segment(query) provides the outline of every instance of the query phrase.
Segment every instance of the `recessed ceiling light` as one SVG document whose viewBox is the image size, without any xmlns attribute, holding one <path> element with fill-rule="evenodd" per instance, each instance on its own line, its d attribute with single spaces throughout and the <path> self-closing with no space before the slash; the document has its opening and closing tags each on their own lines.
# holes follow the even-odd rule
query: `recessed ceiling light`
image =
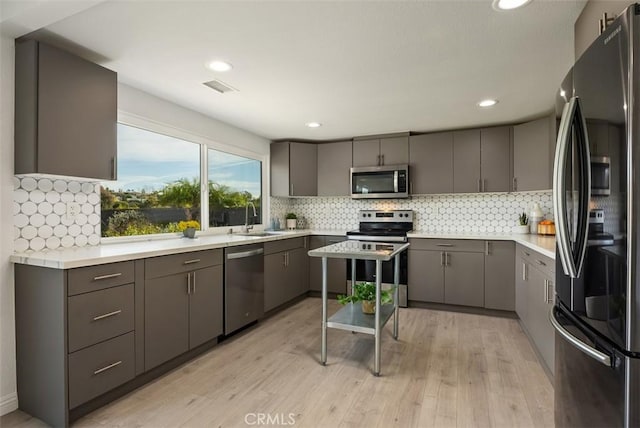
<svg viewBox="0 0 640 428">
<path fill-rule="evenodd" d="M 230 63 L 223 61 L 216 60 L 211 62 L 207 64 L 208 68 L 214 71 L 219 72 L 225 72 L 231 70 L 233 67 Z"/>
<path fill-rule="evenodd" d="M 481 101 L 477 103 L 477 105 L 484 108 L 494 106 L 499 101 L 492 99 L 486 99 Z"/>
<path fill-rule="evenodd" d="M 494 10 L 501 11 L 508 10 L 512 10 L 524 6 L 533 0 L 493 0 L 492 6 Z"/>
<path fill-rule="evenodd" d="M 309 122 L 305 124 L 305 125 L 310 128 L 317 128 L 321 126 L 322 126 L 322 124 L 318 122 Z"/>
</svg>

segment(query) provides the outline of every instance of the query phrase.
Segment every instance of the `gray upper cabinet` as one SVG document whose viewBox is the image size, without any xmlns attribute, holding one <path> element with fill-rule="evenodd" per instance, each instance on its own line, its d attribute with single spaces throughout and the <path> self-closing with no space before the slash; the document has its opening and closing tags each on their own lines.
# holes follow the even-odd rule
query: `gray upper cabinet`
<svg viewBox="0 0 640 428">
<path fill-rule="evenodd" d="M 515 274 L 515 244 L 510 241 L 486 241 L 485 264 L 484 306 L 487 308 L 509 311 L 515 311 L 515 286 L 514 282 Z"/>
<path fill-rule="evenodd" d="M 317 195 L 317 145 L 308 143 L 286 142 L 278 142 L 270 144 L 271 160 L 271 196 L 313 196 Z"/>
<path fill-rule="evenodd" d="M 317 185 L 317 196 L 346 196 L 351 194 L 350 189 L 350 168 L 352 164 L 352 141 L 337 142 L 317 145 L 317 172 L 318 176 Z"/>
<path fill-rule="evenodd" d="M 409 160 L 409 133 L 403 133 L 391 135 L 374 137 L 357 137 L 353 139 L 353 167 L 366 166 L 393 165 L 404 164 L 408 164 Z"/>
<path fill-rule="evenodd" d="M 608 17 L 614 18 L 632 3 L 628 1 L 613 0 L 599 1 L 592 0 L 587 2 L 580 15 L 575 22 L 574 27 L 574 49 L 575 59 L 577 60 L 598 36 L 600 27 L 599 22 L 602 18 L 604 13 L 608 13 Z"/>
<path fill-rule="evenodd" d="M 16 42 L 15 71 L 15 174 L 37 173 L 111 180 L 116 179 L 117 141 L 116 133 L 117 119 L 117 73 L 44 43 L 29 40 Z"/>
<path fill-rule="evenodd" d="M 409 141 L 410 161 L 410 172 L 411 194 L 424 194 L 453 193 L 453 132 L 444 132 L 440 133 L 426 134 L 411 136 Z"/>
<path fill-rule="evenodd" d="M 453 132 L 453 152 L 454 184 L 453 189 L 454 193 L 473 193 L 481 191 L 480 164 L 480 129 L 471 129 L 473 130 L 457 131 Z"/>
<path fill-rule="evenodd" d="M 547 190 L 552 188 L 553 162 L 555 151 L 555 115 L 550 115 L 537 120 L 514 126 L 513 131 L 513 191 Z"/>
<path fill-rule="evenodd" d="M 507 192 L 511 190 L 511 137 L 512 127 L 508 126 L 500 127 L 485 128 L 480 130 L 481 156 L 481 177 L 482 181 L 481 192 Z"/>
</svg>

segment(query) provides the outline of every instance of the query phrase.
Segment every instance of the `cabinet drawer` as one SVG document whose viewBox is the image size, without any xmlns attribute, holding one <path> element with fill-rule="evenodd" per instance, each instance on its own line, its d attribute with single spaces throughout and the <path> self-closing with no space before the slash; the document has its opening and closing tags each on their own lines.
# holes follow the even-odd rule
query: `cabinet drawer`
<svg viewBox="0 0 640 428">
<path fill-rule="evenodd" d="M 68 272 L 68 296 L 104 289 L 134 282 L 134 261 L 121 262 L 80 268 L 70 269 Z"/>
<path fill-rule="evenodd" d="M 466 252 L 485 252 L 485 240 L 460 240 L 438 239 L 414 239 L 409 240 L 411 250 L 429 250 L 453 252 L 463 251 Z"/>
<path fill-rule="evenodd" d="M 211 250 L 199 251 L 149 258 L 145 260 L 145 278 L 148 279 L 160 277 L 183 272 L 188 272 L 203 268 L 223 264 L 222 248 Z"/>
<path fill-rule="evenodd" d="M 517 256 L 521 258 L 526 262 L 534 266 L 540 270 L 546 275 L 551 277 L 555 277 L 555 261 L 552 259 L 526 247 L 519 245 L 518 248 L 518 252 Z"/>
<path fill-rule="evenodd" d="M 126 334 L 71 354 L 68 358 L 69 376 L 69 408 L 74 408 L 134 378 L 135 372 L 134 332 Z"/>
<path fill-rule="evenodd" d="M 325 239 L 325 245 L 330 245 L 341 242 L 345 241 L 348 239 L 344 236 L 326 236 Z"/>
<path fill-rule="evenodd" d="M 308 237 L 300 237 L 298 238 L 293 238 L 267 242 L 264 243 L 264 251 L 265 255 L 270 254 L 278 253 L 279 252 L 292 250 L 298 248 L 305 248 Z"/>
<path fill-rule="evenodd" d="M 133 283 L 94 292 L 68 297 L 68 351 L 72 352 L 125 333 L 134 330 L 134 288 Z"/>
</svg>

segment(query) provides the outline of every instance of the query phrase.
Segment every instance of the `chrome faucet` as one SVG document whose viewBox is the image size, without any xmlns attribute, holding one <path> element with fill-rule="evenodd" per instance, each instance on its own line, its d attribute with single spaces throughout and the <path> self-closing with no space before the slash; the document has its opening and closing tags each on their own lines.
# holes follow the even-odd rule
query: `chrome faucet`
<svg viewBox="0 0 640 428">
<path fill-rule="evenodd" d="M 253 202 L 249 201 L 246 206 L 245 215 L 245 226 L 244 224 L 245 232 L 248 233 L 253 227 L 253 225 L 249 225 L 249 207 L 251 204 L 253 211 L 253 217 L 257 216 L 256 208 Z"/>
</svg>

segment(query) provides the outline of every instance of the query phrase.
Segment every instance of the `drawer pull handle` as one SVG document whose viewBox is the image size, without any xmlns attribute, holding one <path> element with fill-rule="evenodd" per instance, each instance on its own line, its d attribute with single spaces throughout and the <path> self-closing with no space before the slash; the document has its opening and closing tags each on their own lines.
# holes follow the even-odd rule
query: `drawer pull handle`
<svg viewBox="0 0 640 428">
<path fill-rule="evenodd" d="M 536 261 L 539 265 L 544 266 L 546 266 L 546 263 L 540 260 L 536 259 Z"/>
<path fill-rule="evenodd" d="M 528 257 L 530 256 L 530 253 L 529 253 L 525 251 L 523 251 L 523 254 Z"/>
<path fill-rule="evenodd" d="M 94 277 L 93 280 L 96 281 L 107 279 L 115 278 L 120 276 L 123 274 L 119 272 L 119 273 L 108 274 Z"/>
<path fill-rule="evenodd" d="M 452 247 L 455 245 L 451 244 L 436 244 L 436 246 L 441 247 Z"/>
<path fill-rule="evenodd" d="M 96 321 L 114 316 L 119 314 L 123 311 L 121 310 L 117 310 L 112 312 L 97 316 L 93 318 L 93 321 Z"/>
<path fill-rule="evenodd" d="M 191 259 L 193 260 L 188 260 L 183 262 L 184 265 L 187 265 L 197 263 L 201 261 L 200 259 Z"/>
<path fill-rule="evenodd" d="M 98 369 L 94 371 L 94 375 L 97 375 L 101 373 L 116 367 L 122 364 L 122 360 L 120 360 L 118 361 L 113 363 L 102 368 Z"/>
</svg>

